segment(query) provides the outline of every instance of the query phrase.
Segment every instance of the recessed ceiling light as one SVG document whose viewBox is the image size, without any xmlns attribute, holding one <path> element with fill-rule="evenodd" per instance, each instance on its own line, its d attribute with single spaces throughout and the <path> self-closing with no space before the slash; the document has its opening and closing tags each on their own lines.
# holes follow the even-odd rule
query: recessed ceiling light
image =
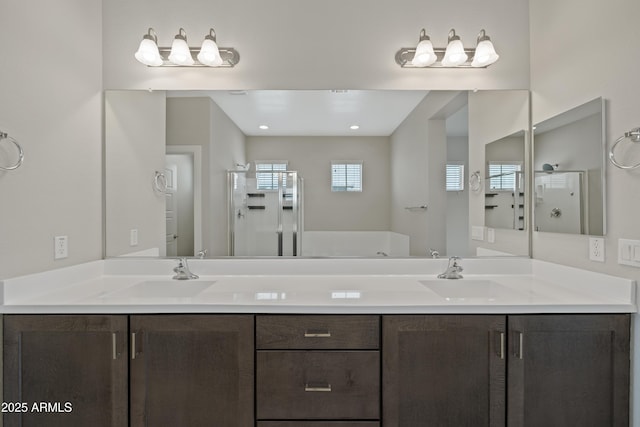
<svg viewBox="0 0 640 427">
<path fill-rule="evenodd" d="M 267 125 L 261 125 L 260 124 L 259 129 L 264 130 L 268 130 L 269 128 L 269 126 Z"/>
<path fill-rule="evenodd" d="M 357 130 L 361 127 L 358 125 L 351 125 L 350 128 L 352 130 Z"/>
</svg>

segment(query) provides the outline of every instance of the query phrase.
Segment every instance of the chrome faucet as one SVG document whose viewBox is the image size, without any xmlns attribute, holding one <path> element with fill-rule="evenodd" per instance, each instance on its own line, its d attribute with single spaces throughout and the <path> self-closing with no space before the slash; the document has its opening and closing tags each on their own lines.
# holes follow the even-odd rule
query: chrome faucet
<svg viewBox="0 0 640 427">
<path fill-rule="evenodd" d="M 440 255 L 438 251 L 434 249 L 430 248 L 429 247 L 428 251 L 430 255 L 433 259 L 435 259 L 439 258 Z"/>
<path fill-rule="evenodd" d="M 464 277 L 459 273 L 464 270 L 460 264 L 459 266 L 460 257 L 454 256 L 449 258 L 449 263 L 447 268 L 445 272 L 437 276 L 438 278 L 445 279 L 460 279 Z"/>
<path fill-rule="evenodd" d="M 173 276 L 173 279 L 178 280 L 185 280 L 196 279 L 200 278 L 189 270 L 186 257 L 178 258 L 178 265 L 172 270 L 177 274 Z"/>
</svg>

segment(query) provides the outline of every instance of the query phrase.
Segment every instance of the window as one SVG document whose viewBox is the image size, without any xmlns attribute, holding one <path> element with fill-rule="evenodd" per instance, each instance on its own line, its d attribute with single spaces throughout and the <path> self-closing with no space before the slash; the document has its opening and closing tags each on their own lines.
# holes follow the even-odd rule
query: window
<svg viewBox="0 0 640 427">
<path fill-rule="evenodd" d="M 489 162 L 489 189 L 497 191 L 513 191 L 518 188 L 520 184 L 519 173 L 521 170 L 521 163 L 517 162 Z"/>
<path fill-rule="evenodd" d="M 286 161 L 256 161 L 256 172 L 257 190 L 278 190 L 278 172 L 283 172 L 287 170 L 288 162 Z"/>
<path fill-rule="evenodd" d="M 464 164 L 456 163 L 448 163 L 446 166 L 446 191 L 464 191 Z"/>
<path fill-rule="evenodd" d="M 331 177 L 331 189 L 335 192 L 362 192 L 362 162 L 332 162 Z"/>
</svg>

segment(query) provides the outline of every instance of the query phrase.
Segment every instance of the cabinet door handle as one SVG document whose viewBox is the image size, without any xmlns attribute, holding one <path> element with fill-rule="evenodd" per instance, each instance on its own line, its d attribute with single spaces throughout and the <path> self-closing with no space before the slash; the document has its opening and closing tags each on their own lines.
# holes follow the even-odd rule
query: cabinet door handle
<svg viewBox="0 0 640 427">
<path fill-rule="evenodd" d="M 331 332 L 328 330 L 306 330 L 304 333 L 304 337 L 309 338 L 313 337 L 314 338 L 327 338 L 331 337 Z"/>
<path fill-rule="evenodd" d="M 326 383 L 324 384 L 311 384 L 307 383 L 306 385 L 305 383 L 305 392 L 331 392 L 332 390 L 331 384 Z"/>
<path fill-rule="evenodd" d="M 505 334 L 504 332 L 500 332 L 500 349 L 499 351 L 500 359 L 504 359 L 505 357 Z"/>
<path fill-rule="evenodd" d="M 136 357 L 139 353 L 137 350 L 136 340 L 137 336 L 135 332 L 132 332 L 131 335 L 131 359 L 135 361 Z"/>
<path fill-rule="evenodd" d="M 115 360 L 116 360 L 118 356 L 117 349 L 117 336 L 116 332 L 113 332 L 112 335 L 112 359 Z"/>
<path fill-rule="evenodd" d="M 516 356 L 520 359 L 523 359 L 524 336 L 523 332 L 517 332 L 517 337 L 518 335 L 517 342 L 517 352 Z"/>
</svg>

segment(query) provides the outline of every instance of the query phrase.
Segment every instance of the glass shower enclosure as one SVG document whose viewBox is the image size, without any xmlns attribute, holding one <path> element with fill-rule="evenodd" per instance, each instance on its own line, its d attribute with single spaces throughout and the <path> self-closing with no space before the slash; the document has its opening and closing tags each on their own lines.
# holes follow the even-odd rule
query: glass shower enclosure
<svg viewBox="0 0 640 427">
<path fill-rule="evenodd" d="M 302 249 L 303 212 L 303 181 L 296 171 L 286 171 L 258 172 L 235 170 L 227 172 L 228 190 L 228 244 L 230 256 L 300 256 Z"/>
</svg>

